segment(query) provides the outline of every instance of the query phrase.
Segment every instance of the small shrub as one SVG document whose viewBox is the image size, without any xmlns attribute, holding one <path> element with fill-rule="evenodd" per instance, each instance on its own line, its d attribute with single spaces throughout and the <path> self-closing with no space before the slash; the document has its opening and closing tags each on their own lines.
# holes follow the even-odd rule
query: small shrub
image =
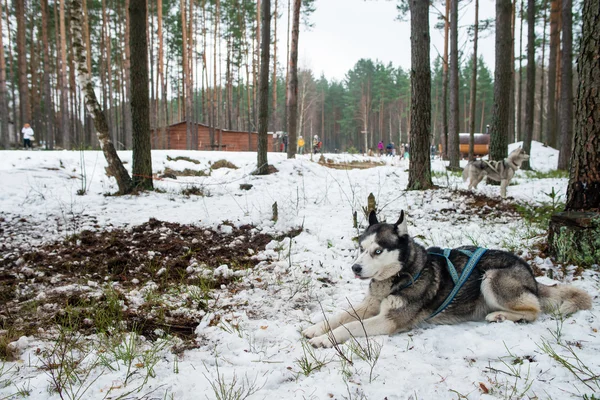
<svg viewBox="0 0 600 400">
<path fill-rule="evenodd" d="M 181 194 L 188 197 L 192 195 L 199 196 L 203 196 L 201 197 L 207 196 L 207 193 L 203 187 L 192 185 L 181 190 Z"/>
<path fill-rule="evenodd" d="M 182 170 L 175 170 L 167 167 L 163 172 L 163 176 L 200 176 L 198 177 L 206 176 L 210 176 L 203 170 L 195 170 L 189 169 L 187 168 L 181 171 Z"/>
<path fill-rule="evenodd" d="M 186 161 L 191 162 L 195 164 L 200 164 L 200 161 L 190 158 L 191 157 L 180 156 L 173 158 L 167 155 L 167 160 L 170 161 Z"/>
<path fill-rule="evenodd" d="M 222 168 L 238 169 L 238 167 L 232 163 L 224 159 L 222 159 L 215 162 L 211 165 L 211 169 L 214 170 Z"/>
</svg>

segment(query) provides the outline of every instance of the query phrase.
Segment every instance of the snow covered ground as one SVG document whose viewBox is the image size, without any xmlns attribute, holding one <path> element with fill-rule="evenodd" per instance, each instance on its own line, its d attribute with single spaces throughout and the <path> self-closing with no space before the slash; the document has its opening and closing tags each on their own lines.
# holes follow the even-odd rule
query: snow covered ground
<svg viewBox="0 0 600 400">
<path fill-rule="evenodd" d="M 167 167 L 176 170 L 188 169 L 209 171 L 212 163 L 226 158 L 239 169 L 216 168 L 209 175 L 155 180 L 157 191 L 134 196 L 106 196 L 116 191 L 115 182 L 104 174 L 105 160 L 100 152 L 0 151 L 0 217 L 6 222 L 21 220 L 18 231 L 5 222 L 1 240 L 22 253 L 87 229 L 96 230 L 136 226 L 150 218 L 223 230 L 223 220 L 238 226 L 253 224 L 263 233 L 275 235 L 302 226 L 301 235 L 269 244 L 261 256 L 267 259 L 242 278 L 248 285 L 235 292 L 221 291 L 235 307 L 204 314 L 196 331 L 198 347 L 176 355 L 165 349 L 156 349 L 156 365 L 143 386 L 149 360 L 136 362 L 134 375 L 114 361 L 110 367 L 98 365 L 74 384 L 82 399 L 118 398 L 164 398 L 187 399 L 216 398 L 215 386 L 256 389 L 249 399 L 326 399 L 579 398 L 600 390 L 597 376 L 600 372 L 600 321 L 596 316 L 600 278 L 595 270 L 574 274 L 575 266 L 560 267 L 535 252 L 534 245 L 541 233 L 506 206 L 515 203 L 534 205 L 549 202 L 552 189 L 564 200 L 567 178 L 533 179 L 520 170 L 508 191 L 509 200 L 500 202 L 499 187 L 482 184 L 477 191 L 495 201 L 476 208 L 472 196 L 459 191 L 467 188 L 460 177 L 446 173 L 442 160 L 432 161 L 437 190 L 406 192 L 408 160 L 372 157 L 384 164 L 375 168 L 343 170 L 321 166 L 307 154 L 290 161 L 282 153 L 269 153 L 268 160 L 279 172 L 266 176 L 250 175 L 256 165 L 255 153 L 168 151 L 153 151 L 153 172 L 158 175 Z M 381 218 L 392 221 L 405 209 L 409 222 L 409 233 L 425 245 L 452 247 L 469 244 L 515 251 L 545 271 L 552 270 L 555 278 L 584 289 L 594 297 L 594 309 L 577 313 L 561 321 L 547 314 L 532 324 L 474 322 L 451 326 L 423 326 L 411 332 L 369 339 L 382 348 L 377 361 L 362 360 L 348 345 L 341 346 L 354 363 L 348 364 L 332 349 L 308 349 L 299 331 L 314 322 L 359 301 L 367 290 L 368 283 L 354 279 L 350 267 L 356 253 L 351 213 L 358 211 L 359 224 L 366 224 L 362 209 L 370 192 L 376 196 Z M 49 391 L 51 376 L 41 354 L 54 343 L 31 336 L 19 339 L 19 360 L 0 366 L 0 399 L 26 389 L 31 399 L 59 399 L 59 394 Z M 555 170 L 559 152 L 535 142 L 532 151 L 532 168 L 542 171 Z M 544 343 L 576 366 L 586 365 L 597 378 L 583 382 L 543 350 Z M 345 154 L 324 154 L 335 163 L 369 161 L 368 157 Z M 201 188 L 205 196 L 184 196 L 181 190 L 192 187 Z M 131 166 L 131 152 L 119 152 L 128 170 Z M 272 204 L 277 201 L 279 220 L 272 222 Z M 188 157 L 201 163 L 171 160 L 176 157 Z M 253 185 L 249 190 L 240 190 L 240 183 Z M 217 313 L 223 322 L 214 324 Z M 560 332 L 560 345 L 553 336 Z M 76 195 L 85 187 L 86 195 Z"/>
</svg>

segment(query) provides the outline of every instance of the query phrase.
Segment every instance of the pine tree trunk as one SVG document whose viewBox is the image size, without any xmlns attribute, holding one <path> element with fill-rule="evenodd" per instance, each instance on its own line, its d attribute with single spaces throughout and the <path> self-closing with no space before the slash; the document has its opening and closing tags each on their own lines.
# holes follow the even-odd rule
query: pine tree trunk
<svg viewBox="0 0 600 400">
<path fill-rule="evenodd" d="M 569 167 L 569 162 L 571 157 L 573 134 L 573 109 L 572 54 L 572 0 L 562 0 L 562 12 L 561 16 L 562 22 L 562 38 L 561 61 L 561 86 L 560 109 L 560 128 L 561 142 L 558 165 L 558 169 L 566 171 Z"/>
<path fill-rule="evenodd" d="M 278 0 L 275 0 L 273 18 L 273 22 L 274 26 L 273 31 L 273 62 L 272 85 L 272 124 L 273 130 L 276 130 L 277 103 L 277 31 L 278 9 Z"/>
<path fill-rule="evenodd" d="M 4 149 L 8 149 L 10 144 L 9 131 L 9 125 L 8 121 L 9 117 L 8 103 L 7 100 L 8 98 L 6 80 L 6 65 L 3 40 L 3 34 L 0 34 L 0 121 L 0 147 Z M 0 32 L 3 32 L 2 21 L 2 6 L 0 2 Z"/>
<path fill-rule="evenodd" d="M 517 105 L 517 123 L 516 130 L 517 140 L 519 141 L 523 139 L 522 110 L 522 93 L 523 71 L 522 63 L 523 55 L 522 47 L 523 43 L 523 30 L 524 4 L 524 0 L 521 0 L 520 11 L 519 51 L 519 67 L 518 82 Z"/>
<path fill-rule="evenodd" d="M 547 116 L 546 132 L 545 136 L 549 146 L 556 149 L 558 148 L 557 133 L 556 98 L 557 87 L 556 85 L 557 67 L 557 61 L 560 45 L 559 16 L 560 12 L 558 5 L 559 0 L 550 0 L 551 9 L 550 18 L 550 44 L 548 70 L 548 83 Z"/>
<path fill-rule="evenodd" d="M 159 106 L 158 107 L 158 119 L 160 127 L 160 134 L 158 138 L 158 148 L 165 149 L 167 145 L 165 139 L 166 115 L 163 114 L 163 108 L 160 104 L 161 101 L 167 103 L 168 101 L 166 97 L 166 84 L 164 70 L 164 59 L 163 36 L 163 28 L 162 0 L 157 0 L 157 7 L 158 19 L 157 23 L 159 47 L 158 50 L 158 74 L 157 85 L 160 85 L 160 93 L 157 97 Z"/>
<path fill-rule="evenodd" d="M 511 0 L 496 0 L 495 62 L 494 99 L 494 104 L 492 122 L 490 129 L 491 138 L 490 147 L 490 159 L 495 160 L 503 160 L 507 155 L 509 134 L 510 104 L 510 88 L 512 76 L 511 55 L 511 13 L 512 9 Z"/>
<path fill-rule="evenodd" d="M 31 122 L 29 92 L 27 74 L 26 37 L 25 0 L 15 0 L 17 25 L 17 54 L 19 93 L 20 117 L 17 124 L 15 126 L 15 130 L 20 131 L 23 124 Z"/>
<path fill-rule="evenodd" d="M 65 0 L 60 0 L 60 7 L 59 11 L 60 23 L 60 48 L 61 66 L 60 70 L 61 78 L 61 90 L 60 94 L 61 106 L 61 124 L 63 148 L 67 150 L 71 148 L 71 133 L 69 117 L 69 111 L 68 96 L 69 92 L 67 74 L 67 57 L 65 11 Z"/>
<path fill-rule="evenodd" d="M 525 111 L 525 123 L 523 139 L 523 149 L 527 154 L 531 155 L 531 144 L 534 125 L 534 112 L 535 90 L 535 77 L 536 73 L 535 58 L 535 0 L 528 0 L 527 11 L 528 36 L 527 51 L 527 73 Z M 527 170 L 531 169 L 529 160 L 525 160 L 520 168 Z"/>
<path fill-rule="evenodd" d="M 148 66 L 148 45 L 146 33 L 147 10 L 145 0 L 130 0 L 129 9 L 131 29 L 130 39 L 131 59 L 131 103 L 133 143 L 133 155 L 132 170 L 134 187 L 149 190 L 153 189 L 149 116 L 149 89 Z"/>
<path fill-rule="evenodd" d="M 459 168 L 460 155 L 459 150 L 459 86 L 458 47 L 458 0 L 451 0 L 450 33 L 450 67 L 449 71 L 450 77 L 450 101 L 448 151 L 449 163 L 449 168 Z"/>
<path fill-rule="evenodd" d="M 448 65 L 449 67 L 448 59 L 449 51 L 448 53 L 449 33 L 450 4 L 451 0 L 446 0 L 446 7 L 444 27 L 444 53 L 443 58 L 442 81 L 442 122 L 443 148 L 442 146 L 443 153 L 442 157 L 445 161 L 449 159 L 448 150 L 448 137 L 449 133 L 448 118 Z"/>
<path fill-rule="evenodd" d="M 124 167 L 117 153 L 111 140 L 106 119 L 98 102 L 95 94 L 90 72 L 87 67 L 85 48 L 83 44 L 82 25 L 82 16 L 83 12 L 82 7 L 81 0 L 71 0 L 70 5 L 70 10 L 71 30 L 74 56 L 78 71 L 78 80 L 79 86 L 84 94 L 86 107 L 88 111 L 94 119 L 94 123 L 100 144 L 108 164 L 107 171 L 107 175 L 112 176 L 116 179 L 119 190 L 119 194 L 126 194 L 131 192 L 132 188 L 132 181 L 127 171 Z"/>
<path fill-rule="evenodd" d="M 431 86 L 430 53 L 429 10 L 429 2 L 418 0 L 410 0 L 411 26 L 411 120 L 409 173 L 408 190 L 424 190 L 432 187 L 429 143 L 430 145 L 431 107 Z"/>
<path fill-rule="evenodd" d="M 547 0 L 545 0 L 543 4 L 544 9 L 543 22 L 542 48 L 541 65 L 540 71 L 541 75 L 540 96 L 539 128 L 538 135 L 538 140 L 542 142 L 547 143 L 547 139 L 544 139 L 544 109 L 545 101 L 544 103 L 545 93 L 545 59 L 546 37 L 546 31 L 548 18 L 547 17 Z"/>
<path fill-rule="evenodd" d="M 131 60 L 130 37 L 131 32 L 130 25 L 130 16 L 129 12 L 130 0 L 125 0 L 125 10 L 126 14 L 125 27 L 125 40 L 124 44 L 125 56 L 123 61 L 124 63 L 124 69 L 125 77 L 124 81 L 125 87 L 125 105 L 123 114 L 124 122 L 124 129 L 125 145 L 127 149 L 131 149 L 133 145 L 132 121 L 131 106 L 131 73 L 130 75 L 131 67 Z"/>
<path fill-rule="evenodd" d="M 477 68 L 478 60 L 477 55 L 478 47 L 477 49 L 478 41 L 478 30 L 479 0 L 475 0 L 475 15 L 473 49 L 473 64 L 471 82 L 470 105 L 469 130 L 470 134 L 469 149 L 469 161 L 473 161 L 475 159 L 474 154 L 474 140 L 475 124 L 477 81 Z"/>
<path fill-rule="evenodd" d="M 268 137 L 269 101 L 269 90 L 270 48 L 270 0 L 261 0 L 262 13 L 262 23 L 260 76 L 259 84 L 260 86 L 259 119 L 258 141 L 257 150 L 257 164 L 256 175 L 262 175 L 267 174 L 269 170 L 267 157 L 268 145 Z"/>
<path fill-rule="evenodd" d="M 287 159 L 295 158 L 297 143 L 297 129 L 298 131 L 297 121 L 298 109 L 297 105 L 298 85 L 298 68 L 297 63 L 298 57 L 299 27 L 301 0 L 293 0 L 293 17 L 291 37 L 291 44 L 289 52 L 289 60 L 288 69 L 289 77 L 287 89 L 286 103 L 287 115 L 288 147 L 287 152 Z M 306 147 L 312 151 L 310 139 L 305 139 Z"/>
<path fill-rule="evenodd" d="M 515 107 L 516 99 L 515 92 L 516 94 L 515 69 L 515 45 L 516 11 L 516 0 L 513 0 L 511 14 L 511 52 L 510 56 L 511 68 L 510 91 L 509 100 L 509 116 L 508 139 L 509 144 L 515 140 L 516 128 L 515 130 L 516 122 L 516 112 Z"/>
<path fill-rule="evenodd" d="M 83 11 L 84 25 L 83 29 L 85 48 L 87 54 L 91 54 L 91 42 L 89 24 L 89 15 L 87 9 L 87 1 L 82 1 L 83 7 Z M 85 119 L 86 138 L 87 142 L 95 149 L 95 141 L 93 137 L 93 123 L 94 125 L 93 118 L 84 111 Z M 87 56 L 87 64 L 88 72 L 92 70 L 91 58 Z"/>
<path fill-rule="evenodd" d="M 577 70 L 579 83 L 576 104 L 574 146 L 571 161 L 570 176 L 567 194 L 566 211 L 572 211 L 582 210 L 600 212 L 600 98 L 598 94 L 600 89 L 600 31 L 600 3 L 592 0 L 584 0 L 583 11 L 583 24 Z"/>
</svg>

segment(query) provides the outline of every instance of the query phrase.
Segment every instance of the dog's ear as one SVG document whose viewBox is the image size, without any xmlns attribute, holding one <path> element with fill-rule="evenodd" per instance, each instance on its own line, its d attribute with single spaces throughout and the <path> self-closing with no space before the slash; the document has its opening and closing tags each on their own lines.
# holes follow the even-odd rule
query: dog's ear
<svg viewBox="0 0 600 400">
<path fill-rule="evenodd" d="M 369 215 L 369 226 L 371 226 L 379 223 L 379 222 L 377 218 L 376 213 L 374 210 L 372 210 Z"/>
<path fill-rule="evenodd" d="M 394 230 L 397 232 L 399 236 L 401 235 L 408 234 L 406 218 L 405 219 L 405 214 L 403 210 L 401 210 L 400 216 L 398 220 L 394 225 Z"/>
</svg>

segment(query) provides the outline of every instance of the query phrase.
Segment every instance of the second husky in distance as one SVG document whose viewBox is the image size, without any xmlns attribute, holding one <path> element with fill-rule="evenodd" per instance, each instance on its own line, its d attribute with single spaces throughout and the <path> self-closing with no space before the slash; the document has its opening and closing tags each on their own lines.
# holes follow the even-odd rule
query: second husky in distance
<svg viewBox="0 0 600 400">
<path fill-rule="evenodd" d="M 475 188 L 486 176 L 494 180 L 501 182 L 501 197 L 506 199 L 506 189 L 517 170 L 521 167 L 522 163 L 530 158 L 520 146 L 511 152 L 508 157 L 501 161 L 492 161 L 478 160 L 469 162 L 463 171 L 463 181 L 470 180 L 468 189 Z"/>
<path fill-rule="evenodd" d="M 466 321 L 534 321 L 542 311 L 556 311 L 564 315 L 591 308 L 591 297 L 583 290 L 567 285 L 549 286 L 537 282 L 530 266 L 523 259 L 507 251 L 478 249 L 467 246 L 445 252 L 437 247 L 426 249 L 408 235 L 403 211 L 395 224 L 379 223 L 375 214 L 371 212 L 369 219 L 370 226 L 359 236 L 360 253 L 351 269 L 359 279 L 370 279 L 369 292 L 361 303 L 338 315 L 333 316 L 304 330 L 303 334 L 314 347 L 330 347 L 354 337 L 380 335 L 408 331 L 425 321 L 435 324 L 451 324 Z M 458 291 L 454 291 L 456 274 L 452 273 L 447 265 L 448 260 L 452 263 L 463 284 Z M 470 274 L 461 272 L 472 268 L 471 258 L 464 253 L 474 253 L 481 255 Z M 448 305 L 448 299 L 453 299 Z"/>
</svg>

